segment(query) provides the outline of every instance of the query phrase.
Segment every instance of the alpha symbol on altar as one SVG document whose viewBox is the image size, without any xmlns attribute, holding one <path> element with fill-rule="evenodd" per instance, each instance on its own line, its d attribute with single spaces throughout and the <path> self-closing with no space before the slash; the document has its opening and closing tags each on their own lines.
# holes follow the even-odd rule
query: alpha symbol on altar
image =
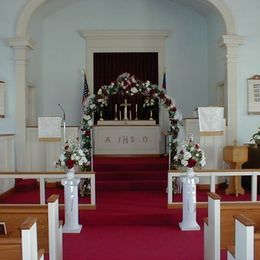
<svg viewBox="0 0 260 260">
<path fill-rule="evenodd" d="M 106 143 L 111 143 L 111 138 L 110 137 L 106 137 L 105 142 Z"/>
<path fill-rule="evenodd" d="M 129 103 L 127 103 L 127 99 L 124 99 L 124 103 L 123 103 L 119 105 L 124 107 L 124 120 L 128 120 L 127 115 L 127 107 L 132 105 Z"/>
</svg>

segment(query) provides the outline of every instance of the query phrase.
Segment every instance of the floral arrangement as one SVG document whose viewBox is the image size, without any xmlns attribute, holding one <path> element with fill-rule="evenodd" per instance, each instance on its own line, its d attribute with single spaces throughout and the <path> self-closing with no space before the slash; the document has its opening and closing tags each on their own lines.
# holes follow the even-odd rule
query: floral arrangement
<svg viewBox="0 0 260 260">
<path fill-rule="evenodd" d="M 179 151 L 178 151 L 176 157 L 175 155 L 175 159 L 177 162 L 178 166 L 183 167 L 191 168 L 196 167 L 201 167 L 205 165 L 206 164 L 206 160 L 204 154 L 204 153 L 201 149 L 199 144 L 193 142 L 193 138 L 194 137 L 190 136 L 188 142 L 184 143 Z"/>
<path fill-rule="evenodd" d="M 255 141 L 255 143 L 257 139 L 258 140 L 260 141 L 260 127 L 259 127 L 257 132 L 256 132 L 253 134 L 251 139 L 249 140 L 251 141 Z"/>
<path fill-rule="evenodd" d="M 59 159 L 55 164 L 56 167 L 60 167 L 70 169 L 74 167 L 75 166 L 79 167 L 79 169 L 84 170 L 89 164 L 90 166 L 90 161 L 87 159 L 85 155 L 86 151 L 83 151 L 80 147 L 80 143 L 78 138 L 74 141 L 70 139 L 68 139 L 65 143 L 62 154 L 60 155 Z"/>
<path fill-rule="evenodd" d="M 84 109 L 84 113 L 82 121 L 82 137 L 81 135 L 82 143 L 82 147 L 88 151 L 87 158 L 90 162 L 91 158 L 91 131 L 93 124 L 93 117 L 95 112 L 100 112 L 104 107 L 108 105 L 109 98 L 113 95 L 117 94 L 124 95 L 128 95 L 132 96 L 136 94 L 140 94 L 145 97 L 143 107 L 151 107 L 155 105 L 157 100 L 159 100 L 161 105 L 167 109 L 169 114 L 170 128 L 168 132 L 171 137 L 171 141 L 169 143 L 169 147 L 171 151 L 171 156 L 172 168 L 176 168 L 176 161 L 173 159 L 177 152 L 178 143 L 177 140 L 180 124 L 182 118 L 181 114 L 177 109 L 173 100 L 166 94 L 164 89 L 158 87 L 158 85 L 152 84 L 148 81 L 144 82 L 136 79 L 128 73 L 123 73 L 113 82 L 109 85 L 104 85 L 98 90 L 96 95 L 91 95 L 88 99 L 88 101 Z M 84 169 L 87 170 L 88 168 Z"/>
</svg>

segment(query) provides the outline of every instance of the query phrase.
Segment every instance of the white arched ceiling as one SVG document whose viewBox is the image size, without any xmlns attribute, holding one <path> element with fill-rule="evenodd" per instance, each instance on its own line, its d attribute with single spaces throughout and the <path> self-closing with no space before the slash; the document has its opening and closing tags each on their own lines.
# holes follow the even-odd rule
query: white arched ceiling
<svg viewBox="0 0 260 260">
<path fill-rule="evenodd" d="M 233 18 L 231 13 L 229 9 L 226 5 L 222 0 L 172 0 L 180 3 L 185 4 L 195 9 L 204 15 L 207 15 L 207 10 L 210 10 L 210 8 L 215 8 L 223 19 L 226 27 L 226 34 L 235 34 L 235 27 Z M 23 9 L 17 21 L 16 33 L 16 37 L 26 37 L 27 35 L 28 24 L 32 16 L 37 9 L 45 3 L 56 4 L 57 8 L 61 8 L 68 5 L 81 0 L 51 0 L 53 1 L 47 0 L 29 0 Z M 53 8 L 49 8 L 50 13 Z"/>
</svg>

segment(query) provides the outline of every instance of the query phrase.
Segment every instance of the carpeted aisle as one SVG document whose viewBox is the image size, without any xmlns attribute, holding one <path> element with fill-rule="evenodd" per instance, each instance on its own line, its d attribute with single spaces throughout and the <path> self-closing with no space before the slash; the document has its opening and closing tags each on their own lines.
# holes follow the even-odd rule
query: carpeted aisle
<svg viewBox="0 0 260 260">
<path fill-rule="evenodd" d="M 166 186 L 168 163 L 168 157 L 144 156 L 146 157 L 97 157 L 94 161 L 94 169 L 96 173 L 96 210 L 79 210 L 79 221 L 83 228 L 80 234 L 64 234 L 63 239 L 64 245 L 63 260 L 129 260 L 172 260 L 203 260 L 203 218 L 207 216 L 207 208 L 197 209 L 197 221 L 201 227 L 201 231 L 181 231 L 178 225 L 182 218 L 182 209 L 167 209 L 167 201 Z M 1 198 L 1 203 L 39 203 L 39 189 L 31 191 L 14 193 L 5 198 Z M 60 203 L 63 203 L 63 188 L 46 188 L 46 198 L 52 194 L 60 194 Z M 206 191 L 198 193 L 198 200 L 207 200 Z M 89 201 L 88 197 L 78 199 L 83 202 Z M 64 213 L 61 209 L 60 219 L 64 219 Z M 226 260 L 225 252 L 222 252 L 222 260 Z M 181 200 L 181 196 L 177 195 L 174 200 Z"/>
</svg>

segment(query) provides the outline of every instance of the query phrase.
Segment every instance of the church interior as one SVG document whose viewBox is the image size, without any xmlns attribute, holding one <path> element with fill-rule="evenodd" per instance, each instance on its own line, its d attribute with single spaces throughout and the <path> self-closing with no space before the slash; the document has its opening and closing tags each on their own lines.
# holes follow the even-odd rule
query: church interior
<svg viewBox="0 0 260 260">
<path fill-rule="evenodd" d="M 100 259 L 199 260 L 260 259 L 260 70 L 260 33 L 258 29 L 260 5 L 258 0 L 131 0 L 7 0 L 0 3 L 0 222 L 0 259 L 47 260 Z"/>
</svg>

